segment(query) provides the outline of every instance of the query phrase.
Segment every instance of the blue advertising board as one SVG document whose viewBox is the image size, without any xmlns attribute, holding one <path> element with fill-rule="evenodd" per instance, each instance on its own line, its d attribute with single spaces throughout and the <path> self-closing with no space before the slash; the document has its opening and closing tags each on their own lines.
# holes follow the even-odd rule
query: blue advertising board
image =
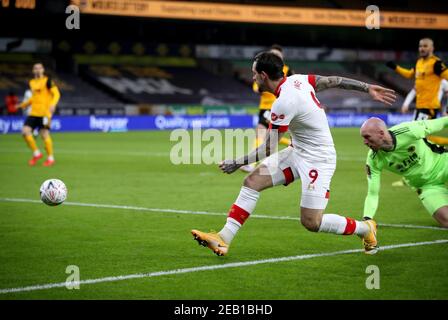
<svg viewBox="0 0 448 320">
<path fill-rule="evenodd" d="M 161 115 L 153 116 L 95 116 L 56 116 L 52 119 L 51 128 L 53 132 L 84 132 L 89 131 L 112 132 L 119 132 L 137 130 L 154 130 L 191 129 L 198 128 L 205 129 L 212 128 L 221 129 L 252 128 L 256 126 L 258 120 L 258 116 L 248 115 L 226 115 L 170 116 Z M 330 127 L 358 127 L 369 117 L 376 116 L 382 119 L 390 126 L 406 121 L 412 121 L 412 115 L 390 114 L 363 114 L 348 113 L 344 114 L 327 114 Z M 2 116 L 0 119 L 0 133 L 3 134 L 20 132 L 24 122 L 25 118 L 16 116 Z"/>
</svg>

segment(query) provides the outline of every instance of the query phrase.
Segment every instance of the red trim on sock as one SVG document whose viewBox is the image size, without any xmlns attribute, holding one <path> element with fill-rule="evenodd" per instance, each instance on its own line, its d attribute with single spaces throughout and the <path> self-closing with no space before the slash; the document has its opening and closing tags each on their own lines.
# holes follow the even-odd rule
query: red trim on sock
<svg viewBox="0 0 448 320">
<path fill-rule="evenodd" d="M 356 228 L 356 221 L 353 219 L 346 217 L 347 223 L 347 224 L 344 231 L 343 235 L 352 235 L 354 232 Z"/>
<path fill-rule="evenodd" d="M 286 186 L 292 182 L 294 181 L 294 176 L 291 168 L 289 167 L 284 169 L 283 168 L 283 172 L 285 177 L 285 181 L 284 185 Z"/>
<path fill-rule="evenodd" d="M 240 207 L 235 204 L 233 204 L 228 214 L 228 217 L 232 218 L 239 222 L 242 226 L 244 223 L 250 215 L 250 213 L 249 213 Z"/>
</svg>

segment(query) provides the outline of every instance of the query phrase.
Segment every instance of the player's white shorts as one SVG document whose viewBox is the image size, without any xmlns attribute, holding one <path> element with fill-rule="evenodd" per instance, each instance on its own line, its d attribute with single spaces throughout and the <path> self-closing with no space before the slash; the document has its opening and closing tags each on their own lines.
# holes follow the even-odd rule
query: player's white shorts
<svg viewBox="0 0 448 320">
<path fill-rule="evenodd" d="M 311 161 L 300 157 L 294 149 L 290 146 L 266 158 L 262 163 L 267 167 L 274 186 L 282 184 L 287 185 L 297 179 L 301 179 L 302 185 L 301 207 L 313 209 L 325 209 L 329 200 L 331 179 L 336 169 L 336 161 L 324 162 Z"/>
</svg>

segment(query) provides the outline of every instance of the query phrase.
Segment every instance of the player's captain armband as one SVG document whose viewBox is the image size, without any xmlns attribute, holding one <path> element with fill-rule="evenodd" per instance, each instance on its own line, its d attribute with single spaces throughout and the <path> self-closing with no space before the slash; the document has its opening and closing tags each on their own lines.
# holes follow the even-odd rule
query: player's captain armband
<svg viewBox="0 0 448 320">
<path fill-rule="evenodd" d="M 437 60 L 434 64 L 434 72 L 435 74 L 440 76 L 443 72 L 447 70 L 447 65 L 446 67 L 445 63 L 440 60 Z"/>
<path fill-rule="evenodd" d="M 371 169 L 369 165 L 367 163 L 366 165 L 366 173 L 369 179 L 370 177 L 371 179 Z"/>
<path fill-rule="evenodd" d="M 287 131 L 288 129 L 288 125 L 277 125 L 270 123 L 269 125 L 269 129 L 279 130 L 278 131 L 278 132 L 283 133 Z"/>
</svg>

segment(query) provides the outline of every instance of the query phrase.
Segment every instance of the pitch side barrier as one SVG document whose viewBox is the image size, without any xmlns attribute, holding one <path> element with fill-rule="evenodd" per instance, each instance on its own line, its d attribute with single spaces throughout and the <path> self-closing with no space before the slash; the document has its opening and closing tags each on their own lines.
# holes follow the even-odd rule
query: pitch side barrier
<svg viewBox="0 0 448 320">
<path fill-rule="evenodd" d="M 163 115 L 139 116 L 92 116 L 56 116 L 52 119 L 51 128 L 53 132 L 87 132 L 91 131 L 102 132 L 120 132 L 140 130 L 157 130 L 192 129 L 196 128 L 207 129 L 211 128 L 221 129 L 251 128 L 255 127 L 258 121 L 258 116 L 248 115 L 212 115 L 190 116 L 167 116 Z M 329 123 L 331 127 L 359 127 L 368 118 L 374 116 L 381 118 L 390 126 L 406 121 L 412 121 L 412 115 L 392 114 L 358 114 L 354 113 L 334 114 L 327 114 Z M 2 116 L 0 119 L 0 134 L 20 133 L 25 119 L 26 118 L 17 116 Z"/>
</svg>

